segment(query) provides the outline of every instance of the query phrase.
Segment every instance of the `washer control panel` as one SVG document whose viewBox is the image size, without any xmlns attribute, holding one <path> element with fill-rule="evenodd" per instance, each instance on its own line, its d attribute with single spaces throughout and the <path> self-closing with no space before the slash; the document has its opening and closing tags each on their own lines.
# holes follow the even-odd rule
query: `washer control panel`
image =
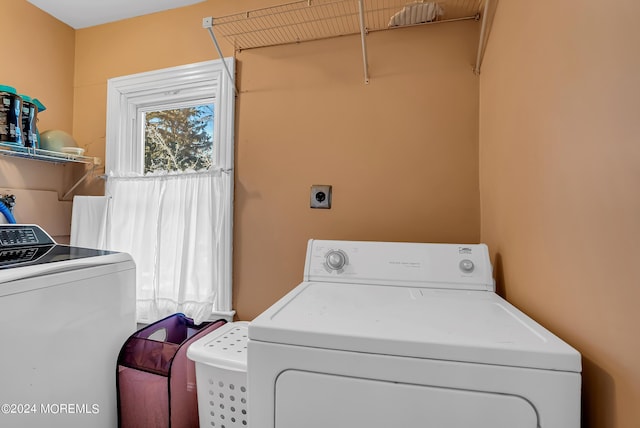
<svg viewBox="0 0 640 428">
<path fill-rule="evenodd" d="M 363 283 L 377 285 L 400 285 L 414 287 L 427 287 L 442 288 L 495 290 L 495 284 L 492 275 L 492 270 L 486 245 L 482 244 L 463 245 L 459 244 L 440 244 L 350 241 L 333 241 L 311 240 L 308 245 L 304 281 L 343 282 Z"/>
<path fill-rule="evenodd" d="M 459 266 L 460 270 L 465 273 L 472 273 L 475 267 L 475 266 L 472 260 L 466 259 L 464 259 L 460 261 Z"/>
<path fill-rule="evenodd" d="M 335 250 L 331 249 L 325 255 L 325 266 L 328 272 L 333 272 L 340 273 L 344 272 L 345 267 L 349 264 L 349 260 L 347 255 L 344 251 L 339 249 Z"/>
<path fill-rule="evenodd" d="M 54 240 L 41 228 L 35 225 L 0 224 L 0 247 L 20 247 L 38 245 L 48 245 L 55 244 Z"/>
</svg>

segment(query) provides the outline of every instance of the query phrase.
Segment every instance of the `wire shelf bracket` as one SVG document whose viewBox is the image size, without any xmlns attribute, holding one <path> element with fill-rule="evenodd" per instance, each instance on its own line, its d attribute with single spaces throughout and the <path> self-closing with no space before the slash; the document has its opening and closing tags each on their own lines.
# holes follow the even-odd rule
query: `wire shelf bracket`
<svg viewBox="0 0 640 428">
<path fill-rule="evenodd" d="M 220 59 L 222 60 L 224 57 L 223 55 L 216 37 L 213 31 L 213 17 L 207 17 L 203 19 L 202 24 L 203 28 L 207 29 L 210 36 L 213 42 Z M 224 67 L 232 85 L 236 96 L 238 95 L 238 93 L 234 78 L 230 71 L 226 62 L 222 61 Z"/>
<path fill-rule="evenodd" d="M 365 83 L 369 83 L 369 74 L 366 37 L 370 32 L 430 24 L 467 20 L 482 20 L 481 34 L 476 62 L 472 70 L 478 75 L 486 40 L 486 16 L 489 0 L 439 0 L 434 1 L 420 0 L 299 0 L 293 2 L 229 15 L 216 18 L 210 17 L 203 18 L 203 28 L 207 29 L 221 58 L 222 54 L 214 30 L 231 44 L 236 52 L 241 50 L 303 42 L 356 34 L 360 35 Z"/>
<path fill-rule="evenodd" d="M 79 155 L 75 155 L 35 148 L 31 148 L 3 142 L 0 145 L 0 156 L 26 159 L 40 161 L 57 164 L 84 164 L 86 169 L 85 174 L 73 184 L 60 200 L 67 200 L 74 190 L 96 171 L 97 167 L 102 166 L 102 159 L 97 157 L 90 157 Z"/>
<path fill-rule="evenodd" d="M 476 75 L 480 75 L 480 70 L 483 58 L 484 49 L 486 45 L 487 41 L 486 33 L 488 32 L 487 24 L 488 22 L 488 16 L 489 6 L 490 0 L 485 0 L 483 7 L 481 28 L 480 32 L 476 62 L 473 70 Z"/>
</svg>

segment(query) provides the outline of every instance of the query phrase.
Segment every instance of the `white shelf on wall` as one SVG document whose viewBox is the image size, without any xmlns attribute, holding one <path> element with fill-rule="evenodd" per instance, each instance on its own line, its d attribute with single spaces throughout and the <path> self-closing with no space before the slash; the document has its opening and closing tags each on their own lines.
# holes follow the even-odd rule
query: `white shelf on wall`
<svg viewBox="0 0 640 428">
<path fill-rule="evenodd" d="M 98 157 L 90 157 L 32 148 L 5 143 L 0 143 L 0 155 L 9 157 L 20 158 L 59 164 L 83 164 L 87 167 L 84 175 L 63 195 L 62 200 L 65 200 L 80 184 L 86 180 L 89 175 L 95 171 L 98 166 L 102 165 L 102 159 Z"/>
<path fill-rule="evenodd" d="M 26 158 L 34 160 L 43 161 L 53 163 L 79 163 L 93 165 L 99 165 L 102 163 L 100 158 L 83 156 L 32 148 L 5 143 L 0 143 L 0 155 L 12 157 Z"/>
<path fill-rule="evenodd" d="M 213 27 L 238 50 L 301 42 L 360 33 L 359 14 L 359 5 L 357 0 L 303 0 L 291 3 L 239 13 L 213 19 Z M 364 16 L 366 32 L 400 28 L 387 26 L 392 16 L 412 2 L 405 0 L 364 0 Z M 420 25 L 447 22 L 466 19 L 477 19 L 484 0 L 446 0 L 436 2 L 443 8 L 443 14 L 433 21 L 416 24 Z"/>
<path fill-rule="evenodd" d="M 370 32 L 415 26 L 473 19 L 483 20 L 482 31 L 477 63 L 473 70 L 479 72 L 480 53 L 483 48 L 485 22 L 484 18 L 489 0 L 444 0 L 431 2 L 425 1 L 389 0 L 302 0 L 215 18 L 211 17 L 203 19 L 203 27 L 208 28 L 217 46 L 214 32 L 220 34 L 238 51 L 249 49 L 310 41 L 360 33 L 361 37 L 365 72 L 365 81 L 368 81 L 365 35 Z M 411 14 L 425 10 L 427 6 L 432 7 L 437 6 L 441 12 L 431 19 L 421 23 L 420 18 L 410 19 Z M 390 25 L 394 16 L 402 16 L 403 25 Z"/>
</svg>

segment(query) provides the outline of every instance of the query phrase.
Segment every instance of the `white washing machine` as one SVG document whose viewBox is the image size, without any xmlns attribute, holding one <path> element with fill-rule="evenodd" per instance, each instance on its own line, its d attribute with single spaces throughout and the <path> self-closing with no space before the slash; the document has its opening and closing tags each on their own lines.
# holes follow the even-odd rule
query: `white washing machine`
<svg viewBox="0 0 640 428">
<path fill-rule="evenodd" d="M 248 414 L 250 428 L 380 428 L 399 427 L 452 428 L 580 428 L 581 356 L 577 351 L 496 294 L 487 246 L 473 245 L 324 241 L 312 241 L 308 245 L 303 282 L 250 323 L 248 347 Z"/>
<path fill-rule="evenodd" d="M 37 225 L 0 224 L 0 325 L 2 329 L 0 359 L 0 426 L 28 428 L 113 428 L 117 426 L 116 398 L 116 371 L 118 354 L 125 340 L 136 330 L 135 313 L 135 265 L 129 254 L 59 245 Z"/>
</svg>

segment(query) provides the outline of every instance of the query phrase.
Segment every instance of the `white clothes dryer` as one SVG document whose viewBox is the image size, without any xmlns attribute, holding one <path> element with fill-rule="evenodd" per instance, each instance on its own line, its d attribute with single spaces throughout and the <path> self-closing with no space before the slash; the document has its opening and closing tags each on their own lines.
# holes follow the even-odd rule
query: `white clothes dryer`
<svg viewBox="0 0 640 428">
<path fill-rule="evenodd" d="M 396 243 L 310 240 L 308 245 L 303 282 L 250 323 L 248 347 L 248 414 L 250 428 L 355 428 L 423 427 L 430 428 L 580 428 L 581 356 L 577 351 L 496 294 L 487 246 L 483 245 Z"/>
</svg>

